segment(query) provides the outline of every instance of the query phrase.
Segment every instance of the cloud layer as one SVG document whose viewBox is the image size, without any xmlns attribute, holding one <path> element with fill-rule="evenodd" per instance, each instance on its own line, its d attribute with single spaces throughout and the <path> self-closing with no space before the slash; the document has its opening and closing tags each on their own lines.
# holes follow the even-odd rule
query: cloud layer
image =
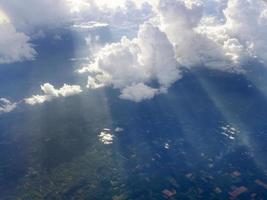
<svg viewBox="0 0 267 200">
<path fill-rule="evenodd" d="M 51 27 L 70 20 L 70 9 L 68 5 L 68 0 L 56 0 L 58 1 L 50 0 L 24 0 L 23 2 L 15 0 L 5 0 L 0 3 L 0 8 L 4 11 L 16 28 L 26 31 L 30 29 L 34 29 L 37 26 L 47 26 Z"/>
<path fill-rule="evenodd" d="M 118 32 L 118 38 L 125 32 L 125 36 L 113 43 L 109 43 L 94 49 L 88 44 L 89 51 L 95 54 L 87 56 L 92 60 L 77 72 L 88 75 L 87 88 L 94 89 L 105 87 L 111 87 L 120 91 L 120 98 L 137 102 L 150 99 L 159 94 L 167 92 L 174 82 L 182 78 L 183 68 L 206 67 L 226 71 L 243 72 L 242 65 L 251 59 L 256 59 L 266 65 L 267 59 L 267 3 L 261 0 L 142 0 L 123 0 L 119 3 L 115 3 L 105 0 L 60 0 L 56 2 L 51 0 L 26 0 L 23 4 L 13 0 L 1 2 L 1 7 L 8 17 L 8 22 L 0 23 L 0 64 L 33 59 L 36 54 L 30 43 L 30 38 L 25 34 L 41 27 L 53 27 L 68 24 L 91 25 L 104 25 Z M 47 83 L 41 86 L 44 95 L 35 95 L 25 100 L 26 103 L 32 105 L 45 102 L 55 98 L 76 94 L 81 92 L 80 86 L 64 85 L 61 89 L 56 89 L 51 84 Z M 31 13 L 28 5 L 31 5 Z"/>
</svg>

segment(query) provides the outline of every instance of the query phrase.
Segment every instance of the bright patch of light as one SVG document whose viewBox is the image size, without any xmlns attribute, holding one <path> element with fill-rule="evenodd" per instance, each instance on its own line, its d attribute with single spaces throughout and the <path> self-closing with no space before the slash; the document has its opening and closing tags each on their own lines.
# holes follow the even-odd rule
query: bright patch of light
<svg viewBox="0 0 267 200">
<path fill-rule="evenodd" d="M 221 134 L 226 136 L 227 137 L 232 140 L 235 140 L 235 135 L 240 132 L 235 128 L 228 124 L 229 125 L 223 126 L 221 128 L 222 131 Z"/>
<path fill-rule="evenodd" d="M 0 8 L 0 24 L 6 23 L 10 23 L 10 19 L 9 18 L 4 12 L 4 10 L 3 12 Z"/>
<path fill-rule="evenodd" d="M 165 143 L 164 146 L 165 149 L 169 149 L 170 147 L 169 143 Z"/>
<path fill-rule="evenodd" d="M 102 142 L 104 144 L 112 144 L 113 142 L 114 136 L 110 131 L 110 129 L 103 129 L 98 136 L 101 143 Z"/>
<path fill-rule="evenodd" d="M 91 5 L 90 1 L 82 0 L 66 0 L 68 3 L 70 7 L 70 9 L 72 13 L 79 12 L 84 9 L 90 7 Z"/>
</svg>

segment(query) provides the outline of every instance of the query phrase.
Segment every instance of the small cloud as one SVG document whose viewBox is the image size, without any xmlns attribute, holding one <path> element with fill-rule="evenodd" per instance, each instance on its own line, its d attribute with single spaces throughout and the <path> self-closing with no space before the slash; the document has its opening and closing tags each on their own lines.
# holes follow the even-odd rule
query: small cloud
<svg viewBox="0 0 267 200">
<path fill-rule="evenodd" d="M 97 22 L 93 21 L 89 21 L 91 22 L 85 22 L 78 24 L 73 25 L 74 28 L 79 29 L 94 29 L 106 27 L 110 26 L 106 23 Z"/>
<path fill-rule="evenodd" d="M 53 37 L 53 39 L 59 41 L 57 40 L 62 40 L 62 39 L 61 35 L 57 34 L 56 33 Z"/>
<path fill-rule="evenodd" d="M 7 99 L 5 98 L 0 98 L 0 114 L 5 113 L 11 112 L 12 111 L 17 107 L 17 103 L 13 103 Z"/>
<path fill-rule="evenodd" d="M 36 40 L 45 38 L 46 36 L 43 30 L 40 30 L 36 32 L 31 35 L 31 40 Z"/>
<path fill-rule="evenodd" d="M 33 95 L 32 97 L 28 98 L 25 99 L 25 103 L 30 105 L 41 104 L 47 101 L 49 101 L 55 98 L 62 97 L 72 96 L 78 94 L 82 92 L 82 90 L 80 86 L 78 85 L 71 85 L 65 84 L 59 89 L 54 88 L 54 86 L 49 83 L 44 83 L 46 84 L 41 85 L 41 89 L 44 94 L 42 95 Z"/>
<path fill-rule="evenodd" d="M 152 88 L 142 83 L 140 83 L 135 85 L 129 86 L 123 89 L 121 92 L 120 98 L 122 99 L 131 100 L 137 102 L 139 102 L 143 100 L 147 100 L 152 99 L 157 93 L 158 95 L 159 90 L 157 89 Z"/>
<path fill-rule="evenodd" d="M 118 132 L 123 132 L 124 130 L 124 129 L 120 127 L 116 127 L 115 130 L 115 132 L 120 133 Z"/>
</svg>

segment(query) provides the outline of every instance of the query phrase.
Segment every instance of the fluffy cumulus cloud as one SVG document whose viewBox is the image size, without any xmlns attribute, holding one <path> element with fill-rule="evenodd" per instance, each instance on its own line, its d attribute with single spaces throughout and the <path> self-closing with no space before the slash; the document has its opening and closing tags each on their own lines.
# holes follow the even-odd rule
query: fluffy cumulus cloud
<svg viewBox="0 0 267 200">
<path fill-rule="evenodd" d="M 30 38 L 26 35 L 24 33 L 18 32 L 17 32 L 15 28 L 12 24 L 8 23 L 0 23 L 0 64 L 9 63 L 27 60 L 31 60 L 35 58 L 36 52 L 32 46 L 29 42 Z"/>
<path fill-rule="evenodd" d="M 242 66 L 247 60 L 256 58 L 266 64 L 267 60 L 267 22 L 267 7 L 265 1 L 258 0 L 254 1 L 250 0 L 218 0 L 214 1 L 190 0 L 161 0 L 157 1 L 146 1 L 153 6 L 154 15 L 140 27 L 136 38 L 132 39 L 124 38 L 118 43 L 108 44 L 95 54 L 94 58 L 87 66 L 78 71 L 89 74 L 88 82 L 87 86 L 94 89 L 106 86 L 110 86 L 121 91 L 120 98 L 136 101 L 140 101 L 144 99 L 151 99 L 157 94 L 164 92 L 176 81 L 182 77 L 182 72 L 181 68 L 204 67 L 213 68 L 219 70 L 240 72 L 243 71 Z M 157 87 L 153 86 L 155 82 Z"/>
<path fill-rule="evenodd" d="M 48 83 L 44 83 L 46 84 L 41 85 L 41 89 L 43 93 L 43 95 L 33 95 L 32 97 L 28 98 L 25 99 L 25 103 L 30 105 L 41 104 L 47 101 L 49 101 L 55 98 L 61 97 L 65 97 L 70 96 L 81 93 L 82 91 L 80 86 L 76 85 L 70 85 L 64 84 L 62 88 L 57 89 L 52 85 Z"/>
<path fill-rule="evenodd" d="M 234 62 L 238 64 L 242 63 L 248 59 L 255 58 L 266 63 L 267 59 L 266 48 L 267 41 L 266 16 L 267 9 L 266 2 L 259 0 L 254 1 L 248 0 L 229 0 L 227 6 L 223 11 L 225 19 L 225 23 L 217 23 L 209 25 L 204 23 L 199 26 L 199 32 L 200 32 L 219 45 L 223 50 L 226 56 L 227 56 Z"/>
<path fill-rule="evenodd" d="M 186 67 L 199 66 L 203 65 L 221 70 L 233 69 L 239 71 L 242 64 L 249 59 L 255 58 L 266 63 L 267 59 L 266 49 L 267 39 L 266 35 L 267 30 L 266 23 L 267 3 L 261 0 L 219 0 L 215 1 L 185 0 L 176 1 L 168 0 L 161 0 L 158 6 L 157 12 L 160 19 L 159 25 L 166 34 L 174 46 L 178 62 Z"/>
<path fill-rule="evenodd" d="M 11 112 L 12 111 L 16 108 L 17 104 L 18 103 L 13 103 L 7 99 L 5 98 L 0 98 L 0 114 L 5 113 Z"/>
<path fill-rule="evenodd" d="M 236 39 L 240 43 L 246 54 L 256 57 L 261 60 L 263 60 L 266 64 L 267 60 L 267 14 L 266 16 L 267 10 L 267 5 L 266 1 L 251 1 L 247 0 L 245 1 L 237 0 L 233 0 L 228 3 L 228 8 L 224 11 L 227 19 L 225 26 L 225 28 L 231 38 Z"/>
<path fill-rule="evenodd" d="M 176 60 L 182 65 L 187 68 L 203 66 L 220 70 L 230 71 L 241 71 L 240 67 L 243 57 L 241 56 L 248 56 L 244 50 L 245 48 L 241 45 L 244 41 L 237 38 L 230 34 L 233 27 L 229 27 L 230 16 L 226 15 L 234 0 L 229 0 L 227 4 L 225 0 L 212 1 L 202 1 L 194 0 L 181 1 L 161 0 L 158 6 L 157 12 L 160 19 L 159 25 L 164 33 L 165 32 L 175 49 Z M 212 5 L 216 10 L 210 10 Z"/>
<path fill-rule="evenodd" d="M 113 88 L 120 89 L 121 93 L 121 98 L 127 99 L 131 99 L 135 101 L 140 101 L 143 99 L 149 99 L 167 89 L 173 83 L 181 77 L 179 66 L 175 58 L 173 47 L 166 35 L 157 27 L 147 22 L 141 26 L 137 37 L 132 40 L 130 40 L 124 37 L 120 42 L 107 45 L 96 54 L 95 60 L 86 67 L 82 68 L 78 73 L 89 73 L 89 75 L 87 87 L 93 89 L 106 86 L 112 86 Z M 151 87 L 152 83 L 157 83 L 158 87 L 155 88 Z"/>
<path fill-rule="evenodd" d="M 157 12 L 160 19 L 160 23 L 159 25 L 163 31 L 164 31 L 174 47 L 177 61 L 182 65 L 189 68 L 202 65 L 215 67 L 219 64 L 225 65 L 225 56 L 221 48 L 215 43 L 204 35 L 199 33 L 195 30 L 198 26 L 203 16 L 203 4 L 198 1 L 182 1 L 162 0 L 159 4 Z"/>
</svg>

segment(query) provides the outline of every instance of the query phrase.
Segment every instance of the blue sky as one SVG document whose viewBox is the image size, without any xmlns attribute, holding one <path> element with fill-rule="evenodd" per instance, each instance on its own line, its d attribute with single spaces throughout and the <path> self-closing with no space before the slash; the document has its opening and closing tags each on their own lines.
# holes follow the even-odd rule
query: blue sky
<svg viewBox="0 0 267 200">
<path fill-rule="evenodd" d="M 183 78 L 184 69 L 192 69 L 202 67 L 223 71 L 229 73 L 239 73 L 246 74 L 248 61 L 256 61 L 265 67 L 267 60 L 267 3 L 261 0 L 129 0 L 113 1 L 103 0 L 99 1 L 87 0 L 60 0 L 56 1 L 48 0 L 26 0 L 22 2 L 14 0 L 1 0 L 0 8 L 0 114 L 10 112 L 23 105 L 34 106 L 59 98 L 87 93 L 102 88 L 111 88 L 119 91 L 118 98 L 135 102 L 148 101 L 156 96 L 166 94 L 172 85 Z"/>
</svg>

